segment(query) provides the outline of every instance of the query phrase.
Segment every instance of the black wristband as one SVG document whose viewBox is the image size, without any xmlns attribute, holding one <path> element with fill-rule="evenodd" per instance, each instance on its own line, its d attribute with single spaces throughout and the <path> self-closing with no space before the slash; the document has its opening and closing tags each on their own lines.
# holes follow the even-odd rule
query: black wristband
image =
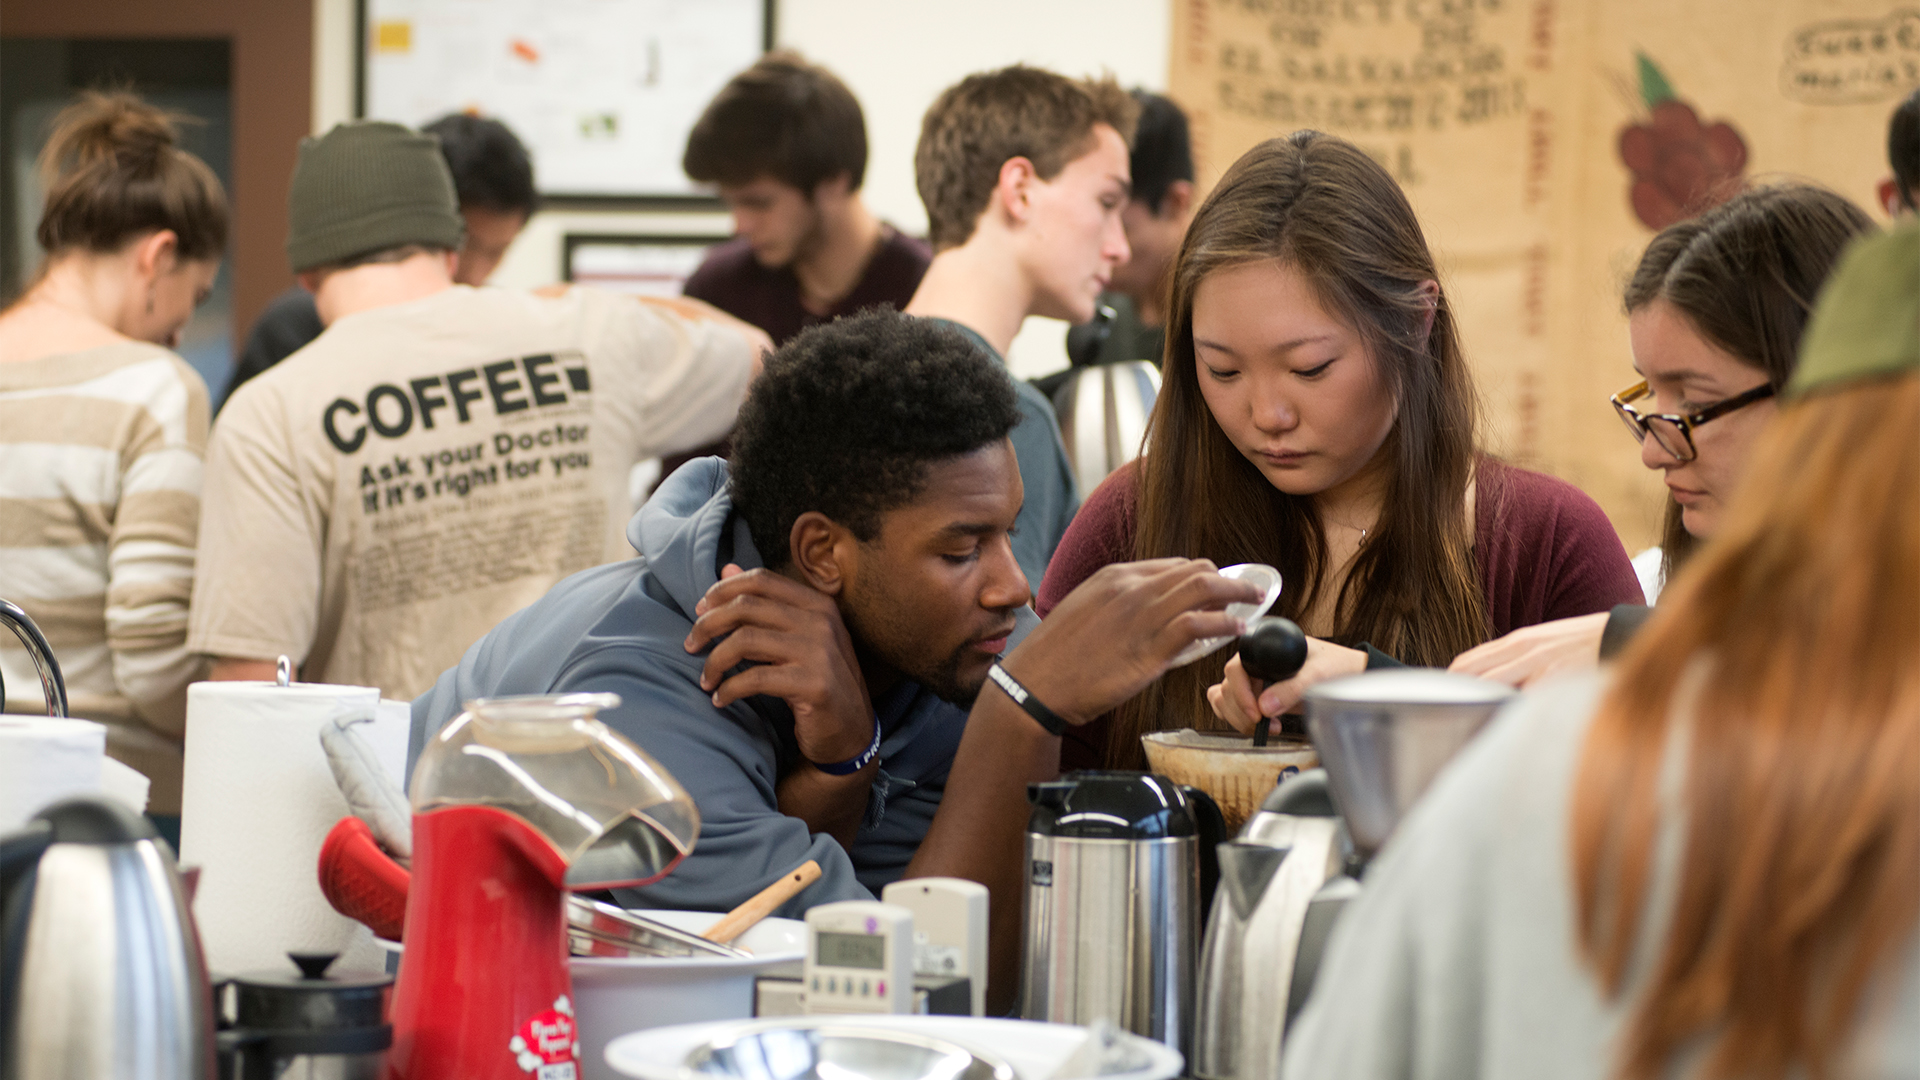
<svg viewBox="0 0 1920 1080">
<path fill-rule="evenodd" d="M 988 677 L 1018 705 L 1052 735 L 1061 736 L 1069 726 L 1066 720 L 1048 708 L 1007 672 L 995 661 L 988 670 Z"/>
<path fill-rule="evenodd" d="M 828 774 L 839 776 L 850 775 L 863 769 L 878 756 L 882 738 L 882 725 L 876 713 L 872 739 L 868 748 L 860 754 L 844 762 L 829 764 L 810 762 L 817 769 Z"/>
</svg>

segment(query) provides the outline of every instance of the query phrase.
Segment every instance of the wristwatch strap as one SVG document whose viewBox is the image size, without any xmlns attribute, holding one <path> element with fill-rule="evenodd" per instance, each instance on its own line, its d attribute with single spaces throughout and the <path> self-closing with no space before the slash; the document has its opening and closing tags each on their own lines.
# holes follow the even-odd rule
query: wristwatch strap
<svg viewBox="0 0 1920 1080">
<path fill-rule="evenodd" d="M 880 719 L 875 715 L 872 739 L 867 749 L 853 758 L 843 762 L 830 764 L 812 762 L 814 767 L 825 773 L 838 776 L 853 774 L 861 770 L 878 757 L 882 738 L 882 728 Z"/>
<path fill-rule="evenodd" d="M 1036 698 L 1020 683 L 1002 668 L 997 661 L 988 669 L 988 677 L 1017 704 L 1051 734 L 1057 736 L 1062 735 L 1069 725 L 1066 720 L 1055 713 Z"/>
</svg>

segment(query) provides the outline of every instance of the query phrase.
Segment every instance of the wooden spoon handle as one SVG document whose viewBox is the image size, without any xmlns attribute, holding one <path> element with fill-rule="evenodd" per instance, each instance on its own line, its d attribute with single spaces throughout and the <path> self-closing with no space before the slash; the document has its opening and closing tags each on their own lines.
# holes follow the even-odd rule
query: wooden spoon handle
<svg viewBox="0 0 1920 1080">
<path fill-rule="evenodd" d="M 816 861 L 809 860 L 725 915 L 701 935 L 704 939 L 723 944 L 728 944 L 766 917 L 777 907 L 820 878 L 822 871 Z"/>
</svg>

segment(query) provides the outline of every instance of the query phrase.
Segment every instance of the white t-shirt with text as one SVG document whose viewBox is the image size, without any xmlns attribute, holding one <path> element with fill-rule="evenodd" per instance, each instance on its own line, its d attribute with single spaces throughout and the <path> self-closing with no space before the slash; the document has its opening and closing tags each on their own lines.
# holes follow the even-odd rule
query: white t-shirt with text
<svg viewBox="0 0 1920 1080">
<path fill-rule="evenodd" d="M 189 647 L 211 655 L 269 660 L 287 654 L 308 681 L 370 685 L 403 700 L 423 691 L 483 633 L 571 573 L 633 555 L 622 534 L 631 507 L 625 481 L 636 461 L 715 442 L 731 428 L 752 372 L 751 346 L 738 331 L 609 293 L 579 287 L 553 298 L 515 290 L 457 286 L 423 299 L 344 316 L 312 343 L 240 388 L 218 416 L 209 448 Z"/>
</svg>

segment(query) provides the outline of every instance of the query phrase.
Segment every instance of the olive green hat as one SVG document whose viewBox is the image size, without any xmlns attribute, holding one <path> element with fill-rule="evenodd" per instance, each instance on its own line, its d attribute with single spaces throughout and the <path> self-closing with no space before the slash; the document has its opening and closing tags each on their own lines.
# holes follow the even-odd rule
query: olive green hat
<svg viewBox="0 0 1920 1080">
<path fill-rule="evenodd" d="M 1910 218 L 1887 233 L 1860 239 L 1848 249 L 1822 290 L 1802 340 L 1800 360 L 1787 387 L 1787 397 L 1799 397 L 1870 378 L 1920 369 L 1920 220 Z"/>
<path fill-rule="evenodd" d="M 464 227 L 451 175 L 437 139 L 391 122 L 361 121 L 339 124 L 322 137 L 302 139 L 290 193 L 287 253 L 295 273 L 410 244 L 457 251 L 462 246 Z"/>
</svg>

